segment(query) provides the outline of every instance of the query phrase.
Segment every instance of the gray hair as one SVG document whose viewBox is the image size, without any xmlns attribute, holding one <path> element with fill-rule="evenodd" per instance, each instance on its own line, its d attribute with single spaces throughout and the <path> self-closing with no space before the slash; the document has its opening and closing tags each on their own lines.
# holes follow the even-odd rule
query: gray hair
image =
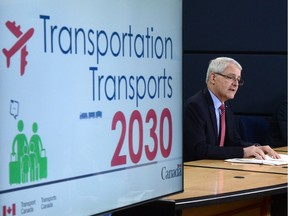
<svg viewBox="0 0 288 216">
<path fill-rule="evenodd" d="M 239 68 L 241 70 L 242 70 L 242 66 L 235 60 L 231 58 L 225 57 L 218 57 L 218 58 L 211 60 L 208 67 L 206 77 L 206 83 L 208 83 L 210 75 L 212 72 L 217 73 L 223 73 L 225 69 L 226 69 L 229 64 L 232 64 Z"/>
</svg>

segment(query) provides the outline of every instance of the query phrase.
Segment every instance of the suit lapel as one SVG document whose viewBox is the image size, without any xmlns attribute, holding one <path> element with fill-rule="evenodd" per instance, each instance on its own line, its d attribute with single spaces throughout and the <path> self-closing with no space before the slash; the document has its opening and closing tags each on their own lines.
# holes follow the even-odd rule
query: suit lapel
<svg viewBox="0 0 288 216">
<path fill-rule="evenodd" d="M 209 109 L 210 120 L 211 120 L 213 126 L 213 130 L 215 135 L 215 140 L 218 140 L 218 138 L 217 125 L 216 118 L 214 104 L 210 94 L 207 88 L 205 90 L 204 88 L 204 93 Z"/>
</svg>

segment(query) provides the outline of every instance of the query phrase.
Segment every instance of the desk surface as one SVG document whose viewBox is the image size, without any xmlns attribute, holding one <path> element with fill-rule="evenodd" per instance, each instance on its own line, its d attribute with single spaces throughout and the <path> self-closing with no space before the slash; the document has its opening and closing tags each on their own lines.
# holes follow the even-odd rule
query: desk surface
<svg viewBox="0 0 288 216">
<path fill-rule="evenodd" d="M 266 173 L 235 170 L 220 169 L 189 166 L 184 166 L 184 192 L 168 197 L 165 199 L 174 200 L 178 209 L 187 207 L 211 204 L 220 202 L 237 200 L 245 198 L 261 196 L 269 194 L 284 193 L 287 189 L 287 175 L 282 174 Z"/>
<path fill-rule="evenodd" d="M 283 174 L 287 175 L 288 173 L 288 165 L 273 166 L 257 164 L 234 163 L 223 161 L 225 160 L 212 160 L 204 159 L 206 160 L 202 160 L 187 162 L 184 163 L 184 166 L 188 166 L 199 167 L 208 168 L 223 169 L 230 170 L 247 171 L 264 173 L 279 174 Z M 287 154 L 286 149 L 287 151 L 287 146 L 283 147 L 275 148 L 275 151 L 282 154 Z"/>
<path fill-rule="evenodd" d="M 287 175 L 288 173 L 288 167 L 287 165 L 277 166 L 273 166 L 257 164 L 252 164 L 236 163 L 226 162 L 223 160 L 200 160 L 198 161 L 193 161 L 184 163 L 184 166 L 199 167 L 206 168 L 223 169 L 230 170 L 247 171 L 264 173 L 277 174 L 283 174 Z"/>
<path fill-rule="evenodd" d="M 245 164 L 226 162 L 223 160 L 199 160 L 184 163 L 184 192 L 164 198 L 170 200 L 174 200 L 176 205 L 176 209 L 205 205 L 209 205 L 217 203 L 256 197 L 267 196 L 275 194 L 287 192 L 288 184 L 288 165 L 279 166 L 275 166 L 252 164 Z M 275 150 L 280 153 L 285 154 L 287 153 L 287 146 L 283 147 L 277 148 Z"/>
<path fill-rule="evenodd" d="M 286 152 L 287 154 L 288 150 L 288 146 L 286 146 L 282 147 L 274 148 L 275 151 L 280 153 L 281 152 Z"/>
</svg>

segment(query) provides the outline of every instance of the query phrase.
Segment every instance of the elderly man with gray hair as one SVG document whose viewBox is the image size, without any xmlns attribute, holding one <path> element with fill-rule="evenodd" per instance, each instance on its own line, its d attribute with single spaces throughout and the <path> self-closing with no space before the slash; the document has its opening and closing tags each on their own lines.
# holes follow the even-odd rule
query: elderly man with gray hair
<svg viewBox="0 0 288 216">
<path fill-rule="evenodd" d="M 210 61 L 207 72 L 206 79 L 207 88 L 200 91 L 191 97 L 185 102 L 184 109 L 184 161 L 187 161 L 203 159 L 219 159 L 255 157 L 259 159 L 265 159 L 266 154 L 274 158 L 281 158 L 278 154 L 267 145 L 265 146 L 255 143 L 251 143 L 242 141 L 240 136 L 237 131 L 234 121 L 233 113 L 227 101 L 234 98 L 239 86 L 243 86 L 244 82 L 241 78 L 242 67 L 236 60 L 226 57 L 220 57 Z"/>
</svg>

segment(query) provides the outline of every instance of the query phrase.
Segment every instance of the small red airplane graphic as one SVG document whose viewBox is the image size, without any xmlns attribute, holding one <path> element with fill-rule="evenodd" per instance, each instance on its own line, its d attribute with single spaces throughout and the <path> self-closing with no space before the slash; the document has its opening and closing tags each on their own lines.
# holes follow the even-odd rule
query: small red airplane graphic
<svg viewBox="0 0 288 216">
<path fill-rule="evenodd" d="M 27 64 L 26 58 L 28 54 L 26 46 L 26 42 L 31 38 L 34 32 L 34 28 L 30 28 L 27 32 L 23 34 L 24 33 L 20 30 L 20 26 L 16 26 L 16 24 L 15 22 L 7 21 L 6 24 L 7 28 L 13 33 L 16 38 L 19 38 L 19 40 L 8 50 L 4 48 L 3 51 L 3 52 L 6 57 L 6 64 L 8 69 L 10 65 L 10 60 L 13 55 L 18 51 L 21 49 L 21 55 L 20 72 L 21 76 L 23 75 L 25 71 L 25 67 Z"/>
</svg>

